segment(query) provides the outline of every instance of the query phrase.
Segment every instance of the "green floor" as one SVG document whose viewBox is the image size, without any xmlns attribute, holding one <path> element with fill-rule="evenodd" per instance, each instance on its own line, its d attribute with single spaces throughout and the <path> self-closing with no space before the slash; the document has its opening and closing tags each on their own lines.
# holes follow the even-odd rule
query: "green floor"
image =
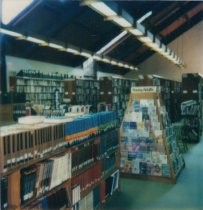
<svg viewBox="0 0 203 210">
<path fill-rule="evenodd" d="M 203 140 L 197 144 L 191 145 L 188 152 L 184 156 L 186 166 L 181 172 L 176 184 L 169 184 L 157 182 L 137 180 L 135 179 L 121 179 L 121 192 L 117 192 L 107 201 L 105 205 L 104 210 L 203 210 Z"/>
</svg>

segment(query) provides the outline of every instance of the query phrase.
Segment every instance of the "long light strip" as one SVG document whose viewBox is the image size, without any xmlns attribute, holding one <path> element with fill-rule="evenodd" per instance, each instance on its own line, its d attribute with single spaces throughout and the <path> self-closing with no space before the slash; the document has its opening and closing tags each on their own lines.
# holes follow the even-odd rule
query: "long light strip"
<svg viewBox="0 0 203 210">
<path fill-rule="evenodd" d="M 140 24 L 141 21 L 137 22 L 134 25 L 130 22 L 123 16 L 122 17 L 122 12 L 128 15 L 128 20 L 130 15 L 128 14 L 123 10 L 119 14 L 110 7 L 109 8 L 108 4 L 103 2 L 99 0 L 83 0 L 82 4 L 80 5 L 86 5 L 97 12 L 105 17 L 105 20 L 109 20 L 115 23 L 120 26 L 126 31 L 136 36 L 140 41 L 153 50 L 158 53 L 162 55 L 167 59 L 173 63 L 180 67 L 185 67 L 185 66 L 182 60 L 176 55 L 167 47 L 164 49 L 161 47 L 162 43 L 156 38 L 155 38 L 153 34 L 146 30 L 144 26 Z M 156 40 L 158 40 L 160 44 L 157 44 Z M 150 13 L 146 15 L 151 15 L 151 13 Z"/>
<path fill-rule="evenodd" d="M 138 68 L 134 66 L 128 64 L 124 62 L 119 61 L 105 56 L 101 56 L 85 50 L 79 50 L 79 48 L 72 46 L 73 47 L 68 46 L 66 49 L 63 45 L 61 45 L 54 43 L 49 43 L 44 40 L 29 36 L 25 36 L 22 34 L 12 31 L 6 29 L 0 28 L 0 33 L 7 35 L 12 36 L 16 38 L 20 38 L 23 40 L 31 42 L 44 46 L 50 47 L 58 50 L 63 51 L 76 55 L 79 55 L 88 58 L 92 57 L 95 60 L 99 61 L 113 65 L 118 65 L 116 66 L 127 68 L 131 70 L 138 70 Z"/>
</svg>

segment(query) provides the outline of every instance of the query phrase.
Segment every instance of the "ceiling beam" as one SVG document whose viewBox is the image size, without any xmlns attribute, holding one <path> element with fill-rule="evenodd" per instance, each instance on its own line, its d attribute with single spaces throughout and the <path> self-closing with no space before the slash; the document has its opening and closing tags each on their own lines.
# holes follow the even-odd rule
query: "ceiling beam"
<svg viewBox="0 0 203 210">
<path fill-rule="evenodd" d="M 203 11 L 200 12 L 195 16 L 192 17 L 189 22 L 186 22 L 181 26 L 171 33 L 169 33 L 171 34 L 162 40 L 165 44 L 167 44 L 169 43 L 179 36 L 191 28 L 202 20 L 203 20 Z"/>
<path fill-rule="evenodd" d="M 173 11 L 169 12 L 171 13 L 170 17 L 169 17 L 163 21 L 157 26 L 152 29 L 153 33 L 157 34 L 168 26 L 172 24 L 175 21 L 186 14 L 187 12 L 191 10 L 195 7 L 201 3 L 202 2 L 189 2 L 185 5 L 182 5 L 177 12 L 173 13 Z"/>
</svg>

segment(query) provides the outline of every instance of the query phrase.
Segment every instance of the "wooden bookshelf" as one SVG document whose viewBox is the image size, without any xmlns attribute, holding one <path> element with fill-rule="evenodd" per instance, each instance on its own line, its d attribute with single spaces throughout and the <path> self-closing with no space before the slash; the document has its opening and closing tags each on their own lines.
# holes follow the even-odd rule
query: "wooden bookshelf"
<svg viewBox="0 0 203 210">
<path fill-rule="evenodd" d="M 113 77 L 101 77 L 99 80 L 100 87 L 100 91 L 99 98 L 100 103 L 103 103 L 111 105 L 111 108 L 112 110 L 117 112 L 119 124 L 121 123 L 124 115 L 125 110 L 127 106 L 127 103 L 129 99 L 130 93 L 130 89 L 138 84 L 138 81 L 136 80 L 128 79 Z"/>
<path fill-rule="evenodd" d="M 197 73 L 191 74 L 193 73 L 187 73 L 182 75 L 182 84 L 181 111 L 181 115 L 183 123 L 182 135 L 182 139 L 186 142 L 195 143 L 199 142 L 201 137 L 202 131 L 202 122 L 203 118 L 202 111 L 202 102 L 203 96 L 202 98 L 203 90 L 203 79 L 202 75 L 201 75 Z M 193 101 L 193 105 L 185 105 Z M 195 109 L 197 111 L 191 111 Z"/>
<path fill-rule="evenodd" d="M 42 123 L 38 125 L 30 126 L 15 125 L 9 126 L 3 129 L 0 138 L 1 142 L 3 142 L 0 148 L 1 156 L 0 160 L 1 170 L 1 177 L 8 177 L 7 198 L 8 207 L 2 209 L 11 209 L 15 210 L 22 209 L 43 209 L 44 199 L 50 199 L 58 196 L 58 193 L 65 193 L 67 197 L 63 202 L 67 199 L 66 209 L 69 210 L 73 207 L 73 190 L 76 184 L 82 187 L 83 185 L 83 190 L 79 191 L 80 195 L 78 202 L 91 192 L 92 194 L 96 187 L 100 187 L 100 183 L 112 175 L 119 168 L 118 153 L 118 130 L 116 127 L 116 123 L 111 129 L 98 132 L 95 136 L 90 135 L 89 137 L 82 142 L 78 142 L 78 144 L 70 145 L 67 144 L 66 139 L 65 126 L 66 122 L 50 124 Z M 114 162 L 104 168 L 103 163 L 108 156 L 114 154 L 116 158 Z M 76 158 L 80 161 L 75 163 L 80 165 L 75 172 L 72 171 L 73 161 L 72 157 Z M 69 178 L 67 178 L 65 173 L 59 171 L 65 168 L 71 174 Z M 18 163 L 14 162 L 23 155 L 27 158 Z M 56 172 L 58 173 L 56 180 L 59 180 L 52 185 L 53 177 Z M 18 151 L 18 143 L 23 142 L 19 147 L 22 150 Z M 73 156 L 73 152 L 78 151 L 77 156 Z M 69 157 L 68 162 L 64 162 L 68 156 Z M 67 165 L 63 163 L 68 163 L 68 167 L 61 167 Z M 96 145 L 98 150 L 94 151 Z M 86 151 L 89 155 L 84 155 Z M 80 177 L 81 181 L 78 181 L 78 177 Z M 93 153 L 89 154 L 90 149 Z M 59 174 L 64 175 L 60 178 Z M 26 192 L 27 188 L 31 191 Z M 31 159 L 26 157 L 30 155 Z M 57 167 L 53 166 L 58 163 Z M 105 169 L 106 173 L 102 174 Z M 7 164 L 11 162 L 11 166 Z M 29 182 L 29 186 L 25 184 Z M 38 186 L 42 186 L 38 190 Z"/>
</svg>

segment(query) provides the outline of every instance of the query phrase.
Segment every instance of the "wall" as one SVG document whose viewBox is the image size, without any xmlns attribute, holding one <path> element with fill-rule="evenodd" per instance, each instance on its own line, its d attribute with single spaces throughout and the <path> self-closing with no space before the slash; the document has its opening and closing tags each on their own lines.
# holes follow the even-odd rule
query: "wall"
<svg viewBox="0 0 203 210">
<path fill-rule="evenodd" d="M 44 62 L 31 60 L 17 57 L 9 56 L 7 54 L 6 58 L 7 72 L 8 77 L 13 75 L 14 77 L 18 71 L 19 72 L 22 69 L 30 69 L 40 71 L 46 73 L 54 73 L 58 72 L 60 74 L 65 74 L 72 75 L 80 77 L 83 77 L 84 73 L 83 69 L 79 68 L 75 68 L 67 66 L 52 64 Z M 124 78 L 121 76 L 116 74 L 104 73 L 99 71 L 97 74 L 97 77 L 110 76 L 116 76 L 122 78 Z"/>
<path fill-rule="evenodd" d="M 131 72 L 125 75 L 126 77 L 135 78 L 140 74 L 154 74 L 162 76 L 169 79 L 177 80 L 181 80 L 181 75 L 184 73 L 199 73 L 203 74 L 203 38 L 202 40 L 203 34 L 203 21 L 201 21 L 201 22 L 183 34 L 175 40 L 168 45 L 170 49 L 171 49 L 186 63 L 186 67 L 187 68 L 183 69 L 177 67 L 173 64 L 165 59 L 165 58 L 161 56 L 156 53 L 140 65 L 138 66 L 140 70 L 137 72 Z"/>
</svg>

